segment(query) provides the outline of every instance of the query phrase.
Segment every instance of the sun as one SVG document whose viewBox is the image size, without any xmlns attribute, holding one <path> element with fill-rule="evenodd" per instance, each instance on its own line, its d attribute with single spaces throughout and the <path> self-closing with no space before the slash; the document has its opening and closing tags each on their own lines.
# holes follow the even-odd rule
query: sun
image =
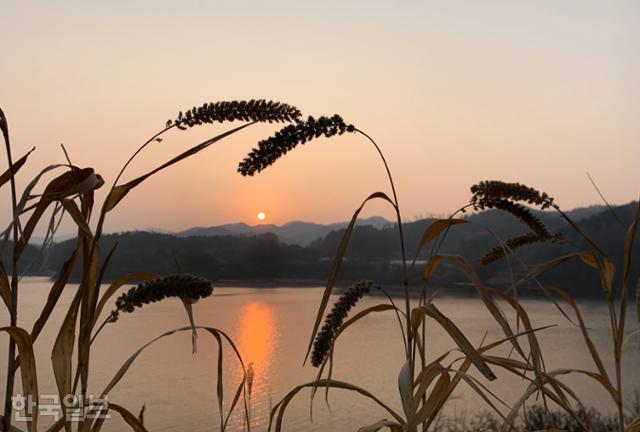
<svg viewBox="0 0 640 432">
<path fill-rule="evenodd" d="M 261 211 L 259 212 L 258 212 L 256 216 L 259 221 L 263 221 L 265 220 L 267 216 L 265 212 Z"/>
</svg>

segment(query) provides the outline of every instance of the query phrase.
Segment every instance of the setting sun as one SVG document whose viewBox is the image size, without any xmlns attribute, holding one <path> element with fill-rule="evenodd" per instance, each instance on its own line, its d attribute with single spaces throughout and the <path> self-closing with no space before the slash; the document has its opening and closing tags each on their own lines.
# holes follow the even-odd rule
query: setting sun
<svg viewBox="0 0 640 432">
<path fill-rule="evenodd" d="M 257 218 L 259 221 L 263 221 L 265 220 L 267 216 L 266 213 L 261 211 L 262 212 L 257 213 Z"/>
</svg>

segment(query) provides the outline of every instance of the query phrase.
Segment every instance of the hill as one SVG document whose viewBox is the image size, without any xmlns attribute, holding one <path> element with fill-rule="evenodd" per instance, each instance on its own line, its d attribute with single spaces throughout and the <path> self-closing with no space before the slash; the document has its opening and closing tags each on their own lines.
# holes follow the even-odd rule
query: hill
<svg viewBox="0 0 640 432">
<path fill-rule="evenodd" d="M 344 222 L 329 224 L 321 224 L 299 221 L 293 221 L 280 226 L 269 224 L 263 224 L 251 226 L 244 223 L 229 224 L 209 227 L 194 227 L 178 233 L 177 237 L 188 237 L 192 236 L 205 237 L 235 235 L 257 235 L 269 233 L 275 234 L 281 242 L 294 245 L 307 246 L 314 241 L 325 236 L 332 231 L 343 229 L 348 225 L 348 222 Z M 381 228 L 389 224 L 389 221 L 381 217 L 374 216 L 357 221 L 359 226 L 372 226 L 376 228 Z"/>
<path fill-rule="evenodd" d="M 112 234 L 102 237 L 101 248 L 105 251 L 117 248 L 105 274 L 105 280 L 113 279 L 123 274 L 143 271 L 164 274 L 177 272 L 177 264 L 183 271 L 197 273 L 220 283 L 231 282 L 249 284 L 280 283 L 293 280 L 321 284 L 325 281 L 344 231 L 344 224 L 323 225 L 293 222 L 280 227 L 268 225 L 253 227 L 243 224 L 189 230 L 178 235 L 141 231 Z M 492 285 L 505 287 L 512 278 L 519 278 L 526 270 L 515 261 L 503 260 L 487 266 L 478 265 L 480 257 L 498 243 L 497 238 L 505 239 L 525 232 L 525 228 L 511 215 L 492 210 L 465 215 L 467 223 L 453 227 L 442 244 L 440 252 L 464 255 L 472 262 L 483 279 Z M 354 229 L 339 276 L 339 283 L 347 284 L 360 279 L 369 279 L 392 285 L 401 280 L 400 251 L 396 225 L 380 218 L 359 223 Z M 617 219 L 606 207 L 574 210 L 579 226 L 601 244 L 617 265 L 619 278 L 621 273 L 623 248 L 626 227 L 632 220 L 636 203 L 614 207 Z M 524 262 L 531 264 L 545 262 L 567 253 L 586 248 L 586 244 L 556 212 L 537 212 L 552 232 L 561 232 L 567 242 L 559 244 L 532 245 L 522 248 L 518 253 Z M 599 293 L 599 281 L 595 272 L 577 262 L 569 262 L 560 269 L 549 273 L 540 280 L 561 286 L 580 297 L 596 297 Z M 53 245 L 45 256 L 33 247 L 29 253 L 34 264 L 30 273 L 54 273 L 71 253 L 76 240 L 68 240 Z M 424 231 L 436 219 L 424 219 L 404 224 L 408 255 L 411 259 Z M 443 265 L 434 278 L 434 284 L 451 289 L 467 285 L 464 277 L 454 267 Z M 336 228 L 303 246 L 282 240 L 279 235 L 306 240 L 330 228 Z M 638 279 L 637 265 L 640 261 L 640 246 L 634 250 L 632 261 L 636 266 L 631 275 L 633 281 Z M 422 264 L 430 251 L 425 251 L 418 258 L 418 265 Z M 79 276 L 79 267 L 74 270 L 74 278 Z M 625 226 L 620 225 L 617 218 L 623 221 Z"/>
</svg>

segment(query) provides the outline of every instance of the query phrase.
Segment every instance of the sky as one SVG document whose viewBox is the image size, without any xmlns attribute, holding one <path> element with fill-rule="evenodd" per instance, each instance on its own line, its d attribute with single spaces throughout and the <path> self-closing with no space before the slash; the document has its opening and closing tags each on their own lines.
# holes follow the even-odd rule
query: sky
<svg viewBox="0 0 640 432">
<path fill-rule="evenodd" d="M 469 186 L 483 179 L 518 181 L 548 192 L 565 209 L 598 203 L 600 199 L 587 178 L 589 172 L 611 203 L 625 203 L 638 198 L 640 185 L 640 1 L 398 1 L 197 1 L 19 2 L 0 0 L 0 104 L 8 117 L 15 158 L 35 145 L 36 149 L 17 180 L 21 188 L 44 166 L 65 161 L 59 144 L 64 143 L 75 166 L 91 166 L 107 180 L 97 197 L 100 203 L 118 171 L 134 150 L 180 111 L 209 101 L 265 98 L 294 104 L 306 115 L 339 114 L 376 139 L 388 159 L 396 184 L 403 217 L 410 220 L 423 215 L 450 213 L 470 200 Z M 254 178 L 237 175 L 237 164 L 258 141 L 278 130 L 276 125 L 254 126 L 157 175 L 138 187 L 107 217 L 106 231 L 119 231 L 155 227 L 174 230 L 236 222 L 257 223 L 256 214 L 262 210 L 271 224 L 302 220 L 324 223 L 347 220 L 370 192 L 390 190 L 383 167 L 372 146 L 357 134 L 319 140 L 298 148 Z M 163 142 L 150 146 L 125 172 L 126 181 L 232 125 L 208 125 L 200 128 L 169 133 Z M 390 207 L 373 203 L 362 214 L 393 217 Z M 2 224 L 8 221 L 9 203 L 6 186 L 0 195 Z M 70 222 L 61 229 L 71 231 Z"/>
</svg>

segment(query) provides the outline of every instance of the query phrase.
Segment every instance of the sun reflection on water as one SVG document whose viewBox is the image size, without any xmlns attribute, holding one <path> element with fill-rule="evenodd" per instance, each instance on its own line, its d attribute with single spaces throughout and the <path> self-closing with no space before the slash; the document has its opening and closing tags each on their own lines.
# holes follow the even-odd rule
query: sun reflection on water
<svg viewBox="0 0 640 432">
<path fill-rule="evenodd" d="M 240 318 L 237 347 L 246 365 L 252 364 L 254 376 L 253 391 L 263 393 L 269 389 L 265 388 L 270 381 L 274 353 L 277 343 L 276 318 L 273 308 L 269 305 L 261 302 L 253 301 L 243 306 L 240 312 Z"/>
</svg>

